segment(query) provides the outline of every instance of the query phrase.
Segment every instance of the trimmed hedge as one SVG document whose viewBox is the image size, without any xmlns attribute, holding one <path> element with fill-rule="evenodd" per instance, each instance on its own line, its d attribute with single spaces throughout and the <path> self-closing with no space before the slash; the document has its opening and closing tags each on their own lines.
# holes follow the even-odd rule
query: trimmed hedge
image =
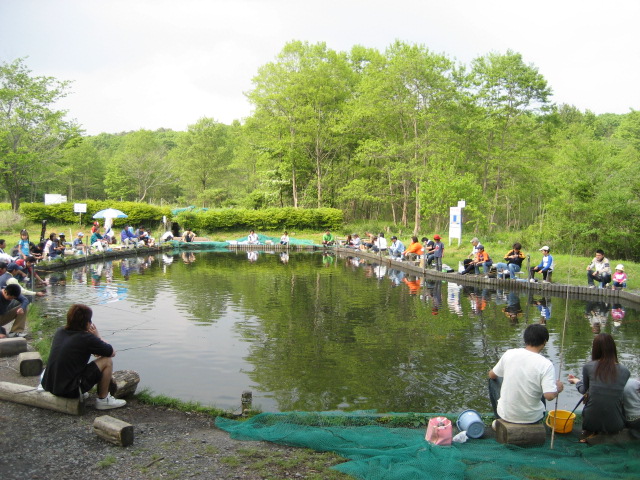
<svg viewBox="0 0 640 480">
<path fill-rule="evenodd" d="M 159 207 L 143 203 L 85 200 L 51 205 L 45 205 L 41 203 L 23 203 L 20 208 L 22 215 L 36 223 L 44 220 L 57 223 L 70 224 L 79 222 L 79 214 L 74 212 L 74 203 L 87 203 L 87 212 L 82 214 L 82 224 L 87 225 L 93 222 L 93 215 L 99 211 L 108 208 L 115 208 L 127 214 L 128 218 L 114 220 L 114 226 L 123 226 L 129 223 L 134 226 L 144 225 L 148 226 L 162 221 L 163 214 L 171 219 L 171 209 L 167 207 Z"/>
<path fill-rule="evenodd" d="M 214 209 L 198 212 L 180 212 L 175 219 L 182 227 L 188 228 L 201 232 L 208 232 L 244 229 L 264 230 L 268 231 L 279 230 L 310 229 L 337 229 L 343 225 L 343 214 L 341 210 L 331 208 L 307 209 L 289 207 L 287 208 L 271 208 L 260 210 L 236 209 Z"/>
</svg>

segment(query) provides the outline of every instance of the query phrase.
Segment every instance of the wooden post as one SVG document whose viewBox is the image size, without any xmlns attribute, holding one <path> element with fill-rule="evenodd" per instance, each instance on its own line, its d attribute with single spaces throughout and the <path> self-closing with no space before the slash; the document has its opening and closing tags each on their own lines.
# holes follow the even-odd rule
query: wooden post
<svg viewBox="0 0 640 480">
<path fill-rule="evenodd" d="M 69 414 L 78 415 L 84 413 L 84 403 L 78 398 L 73 399 L 56 396 L 48 392 L 43 391 L 39 391 L 34 387 L 6 382 L 0 382 L 0 400 L 5 400 L 26 405 L 38 407 Z"/>
<path fill-rule="evenodd" d="M 243 415 L 247 414 L 251 409 L 252 405 L 252 392 L 250 391 L 243 391 L 241 398 L 242 412 Z"/>
<path fill-rule="evenodd" d="M 134 394 L 136 390 L 137 386 L 140 381 L 140 377 L 138 373 L 132 370 L 120 370 L 114 372 L 112 376 L 112 384 L 115 384 L 115 392 L 110 393 L 116 398 L 125 398 Z"/>
<path fill-rule="evenodd" d="M 23 376 L 32 376 L 41 375 L 43 367 L 43 362 L 41 357 L 38 352 L 23 352 L 18 355 L 18 361 L 20 374 Z"/>
<path fill-rule="evenodd" d="M 94 432 L 100 437 L 116 445 L 123 446 L 128 446 L 133 444 L 134 440 L 134 434 L 133 425 L 132 425 L 108 415 L 104 415 L 95 418 L 93 425 Z"/>
<path fill-rule="evenodd" d="M 27 351 L 27 343 L 25 338 L 17 337 L 12 338 L 6 338 L 0 339 L 0 357 L 14 356 Z"/>
<path fill-rule="evenodd" d="M 542 423 L 532 424 L 522 424 L 510 423 L 498 418 L 496 422 L 496 439 L 499 443 L 516 445 L 521 446 L 526 446 L 541 445 L 545 443 L 546 437 L 546 429 Z"/>
</svg>

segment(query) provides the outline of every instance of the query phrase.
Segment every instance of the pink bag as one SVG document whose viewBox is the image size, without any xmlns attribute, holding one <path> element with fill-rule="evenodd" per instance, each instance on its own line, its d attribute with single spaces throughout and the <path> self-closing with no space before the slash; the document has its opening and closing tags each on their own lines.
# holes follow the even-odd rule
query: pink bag
<svg viewBox="0 0 640 480">
<path fill-rule="evenodd" d="M 447 446 L 452 444 L 452 424 L 450 420 L 445 417 L 434 417 L 429 420 L 425 438 L 430 443 L 436 445 L 442 445 Z"/>
</svg>

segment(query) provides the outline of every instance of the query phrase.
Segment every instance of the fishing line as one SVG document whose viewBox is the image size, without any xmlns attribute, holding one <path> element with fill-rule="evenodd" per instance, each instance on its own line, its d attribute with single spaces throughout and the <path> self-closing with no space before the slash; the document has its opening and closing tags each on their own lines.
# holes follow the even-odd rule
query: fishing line
<svg viewBox="0 0 640 480">
<path fill-rule="evenodd" d="M 565 311 L 559 356 L 558 380 L 560 380 L 560 375 L 563 365 L 563 354 L 564 344 L 568 314 L 569 290 L 571 269 L 574 247 L 572 244 L 567 276 L 567 281 L 565 305 Z M 555 433 L 557 419 L 559 392 L 555 399 L 555 412 L 551 438 L 550 449 L 554 449 Z"/>
</svg>

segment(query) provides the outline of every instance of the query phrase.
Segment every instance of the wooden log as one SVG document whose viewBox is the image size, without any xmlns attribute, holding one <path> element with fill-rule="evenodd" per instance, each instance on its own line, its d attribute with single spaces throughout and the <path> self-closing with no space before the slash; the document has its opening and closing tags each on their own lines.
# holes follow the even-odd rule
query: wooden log
<svg viewBox="0 0 640 480">
<path fill-rule="evenodd" d="M 93 424 L 94 432 L 100 437 L 116 445 L 123 446 L 128 446 L 133 444 L 134 440 L 134 434 L 133 425 L 127 423 L 118 419 L 107 415 L 95 417 Z"/>
<path fill-rule="evenodd" d="M 20 374 L 23 376 L 32 376 L 41 375 L 43 367 L 43 362 L 41 357 L 38 352 L 23 352 L 18 355 L 18 361 Z"/>
<path fill-rule="evenodd" d="M 532 424 L 520 424 L 512 423 L 499 419 L 496 423 L 496 439 L 499 443 L 523 446 L 541 445 L 545 443 L 546 437 L 546 429 L 542 423 Z"/>
<path fill-rule="evenodd" d="M 140 377 L 138 373 L 132 370 L 120 370 L 114 372 L 112 376 L 112 383 L 115 384 L 115 391 L 111 391 L 112 396 L 116 398 L 125 398 L 134 394 L 136 390 L 137 386 L 140 381 Z"/>
<path fill-rule="evenodd" d="M 27 351 L 27 343 L 25 338 L 17 337 L 12 338 L 6 338 L 0 339 L 0 357 L 14 356 Z"/>
<path fill-rule="evenodd" d="M 69 414 L 76 415 L 81 415 L 84 411 L 84 403 L 78 398 L 73 399 L 56 396 L 48 392 L 43 391 L 39 391 L 34 387 L 8 382 L 0 382 L 0 400 L 5 400 L 26 405 L 38 407 Z"/>
</svg>

